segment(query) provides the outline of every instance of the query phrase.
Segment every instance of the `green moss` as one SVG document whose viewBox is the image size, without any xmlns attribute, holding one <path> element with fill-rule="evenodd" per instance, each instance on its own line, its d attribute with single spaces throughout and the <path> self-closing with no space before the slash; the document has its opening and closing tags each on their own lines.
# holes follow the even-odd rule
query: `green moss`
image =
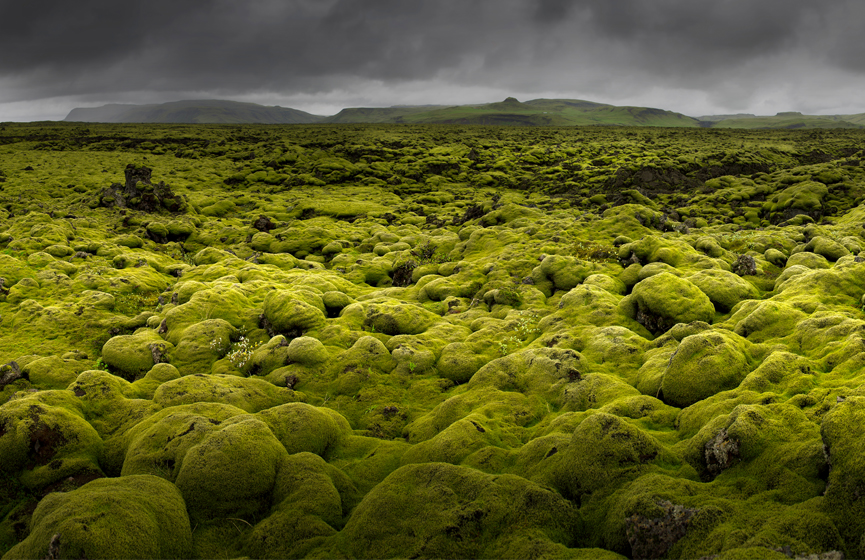
<svg viewBox="0 0 865 560">
<path fill-rule="evenodd" d="M 555 314 L 562 317 L 570 324 L 590 324 L 598 326 L 611 326 L 627 321 L 627 317 L 622 316 L 619 305 L 622 297 L 612 294 L 602 288 L 591 285 L 581 285 L 572 289 L 562 296 L 558 304 L 560 311 Z M 547 321 L 540 323 L 542 328 Z"/>
<path fill-rule="evenodd" d="M 852 257 L 845 257 L 838 261 L 831 270 L 814 270 L 793 277 L 776 287 L 777 294 L 774 299 L 783 302 L 787 302 L 809 313 L 813 312 L 822 305 L 829 305 L 847 308 L 852 305 L 856 305 L 865 289 L 865 282 L 862 277 L 865 272 L 865 262 L 856 262 Z"/>
<path fill-rule="evenodd" d="M 68 388 L 80 403 L 87 419 L 97 430 L 103 438 L 122 431 L 152 412 L 154 405 L 151 401 L 136 398 L 138 395 L 135 386 L 124 379 L 103 370 L 88 370 L 80 374 Z"/>
<path fill-rule="evenodd" d="M 587 501 L 591 494 L 613 485 L 618 485 L 645 472 L 653 461 L 661 456 L 662 448 L 658 441 L 630 423 L 610 414 L 599 412 L 586 417 L 576 428 L 557 468 L 557 478 L 562 489 L 580 503 Z"/>
<path fill-rule="evenodd" d="M 268 425 L 271 431 L 290 454 L 309 452 L 326 458 L 345 436 L 351 434 L 351 428 L 347 420 L 335 411 L 327 408 L 319 408 L 303 403 L 290 403 L 269 408 L 258 413 L 257 417 Z"/>
<path fill-rule="evenodd" d="M 102 347 L 102 361 L 111 369 L 131 381 L 141 377 L 157 363 L 167 360 L 170 353 L 175 347 L 161 338 L 157 332 L 151 329 L 141 329 L 133 335 L 124 335 L 112 337 Z"/>
<path fill-rule="evenodd" d="M 477 371 L 488 362 L 484 356 L 476 354 L 470 346 L 462 342 L 452 342 L 443 348 L 439 359 L 435 366 L 439 375 L 456 383 L 467 383 Z"/>
<path fill-rule="evenodd" d="M 271 330 L 275 333 L 287 334 L 289 338 L 293 338 L 324 325 L 325 319 L 325 307 L 321 300 L 321 296 L 309 291 L 280 290 L 269 293 L 264 301 L 263 316 Z"/>
<path fill-rule="evenodd" d="M 197 402 L 220 402 L 232 405 L 252 413 L 275 406 L 300 400 L 301 396 L 292 390 L 278 387 L 261 379 L 249 378 L 240 378 L 229 375 L 210 375 L 197 374 L 186 376 L 161 384 L 154 394 L 153 401 L 161 406 L 166 407 Z"/>
<path fill-rule="evenodd" d="M 581 529 L 581 519 L 573 506 L 553 492 L 514 475 L 491 476 L 463 467 L 433 463 L 422 465 L 410 465 L 397 470 L 367 495 L 354 511 L 348 523 L 337 539 L 337 549 L 349 556 L 367 556 L 382 557 L 419 555 L 433 557 L 479 557 L 500 546 L 501 539 L 524 535 L 565 545 L 570 545 Z M 513 504 L 521 504 L 520 508 L 513 508 Z"/>
<path fill-rule="evenodd" d="M 801 181 L 785 189 L 779 193 L 764 205 L 764 209 L 768 206 L 769 211 L 776 212 L 790 208 L 804 210 L 816 210 L 822 207 L 821 201 L 828 193 L 827 185 L 813 181 Z"/>
<path fill-rule="evenodd" d="M 692 283 L 666 272 L 663 272 L 640 281 L 634 288 L 633 295 L 637 308 L 635 318 L 652 332 L 664 332 L 677 323 L 688 323 L 694 321 L 712 322 L 714 317 L 714 307 L 709 298 Z"/>
<path fill-rule="evenodd" d="M 676 352 L 678 345 L 673 341 L 668 341 L 665 345 L 649 350 L 645 353 L 643 362 L 633 379 L 634 387 L 642 394 L 656 397 L 660 395 L 660 389 L 670 361 Z"/>
<path fill-rule="evenodd" d="M 759 296 L 759 292 L 753 285 L 742 278 L 728 271 L 717 269 L 710 269 L 698 272 L 688 277 L 689 281 L 698 287 L 702 292 L 708 296 L 718 312 L 727 313 L 739 302 L 746 299 L 755 299 Z"/>
<path fill-rule="evenodd" d="M 391 298 L 376 298 L 376 300 L 352 304 L 344 308 L 340 316 L 341 322 L 349 322 L 363 329 L 392 336 L 403 334 L 415 335 L 423 333 L 435 322 L 439 321 L 439 316 L 419 306 L 408 306 Z"/>
<path fill-rule="evenodd" d="M 744 302 L 734 310 L 729 322 L 734 328 L 734 332 L 752 342 L 758 343 L 772 339 L 785 337 L 793 333 L 796 324 L 807 315 L 803 312 L 787 304 L 774 300 L 759 301 L 753 300 Z"/>
<path fill-rule="evenodd" d="M 742 381 L 750 370 L 749 343 L 737 335 L 721 330 L 713 330 L 689 336 L 683 339 L 671 357 L 661 385 L 662 400 L 675 406 L 685 407 L 723 390 L 734 388 Z"/>
<path fill-rule="evenodd" d="M 551 282 L 554 290 L 561 290 L 566 291 L 570 290 L 579 284 L 595 270 L 593 264 L 576 258 L 559 255 L 550 255 L 543 258 L 538 268 L 540 274 Z"/>
<path fill-rule="evenodd" d="M 251 518 L 259 515 L 269 508 L 279 467 L 289 455 L 265 423 L 250 416 L 240 415 L 228 419 L 187 451 L 175 482 L 186 503 L 191 518 L 204 520 L 229 516 L 243 518 Z"/>
<path fill-rule="evenodd" d="M 854 256 L 862 251 L 865 189 L 857 162 L 858 132 L 668 131 L 647 128 L 399 127 L 181 127 L 6 123 L 0 130 L 4 164 L 0 222 L 0 348 L 0 377 L 4 440 L 32 417 L 70 414 L 68 439 L 58 450 L 59 473 L 26 457 L 45 447 L 39 437 L 14 450 L 0 492 L 0 550 L 25 537 L 35 500 L 48 490 L 68 490 L 90 476 L 151 475 L 175 481 L 184 470 L 196 529 L 190 557 L 366 557 L 378 555 L 493 557 L 771 557 L 779 547 L 797 557 L 841 548 L 849 558 L 863 556 L 855 474 L 856 417 L 838 421 L 835 410 L 865 393 L 862 336 L 865 267 Z M 131 148 L 171 177 L 172 188 L 191 201 L 186 215 L 169 218 L 93 206 L 93 193 L 116 180 L 111 171 L 127 166 Z M 539 515 L 558 515 L 561 494 L 569 510 L 558 529 L 522 522 L 538 501 L 491 488 L 515 475 L 533 489 L 557 489 Z M 358 506 L 364 495 L 396 488 L 382 481 L 408 463 L 422 475 L 405 477 L 406 496 L 382 499 L 369 511 Z M 558 101 L 504 104 L 560 120 Z M 739 255 L 754 257 L 759 275 L 738 277 L 729 272 Z M 464 489 L 472 485 L 503 498 L 494 508 Z M 171 345 L 160 359 L 147 350 L 161 340 Z M 815 436 L 820 423 L 832 428 L 823 442 Z M 801 165 L 802 159 L 818 157 L 827 163 Z M 662 535 L 666 546 L 647 553 Z M 191 449 L 207 450 L 193 461 Z"/>
<path fill-rule="evenodd" d="M 805 247 L 805 251 L 809 251 L 822 256 L 828 260 L 834 262 L 841 258 L 850 254 L 850 251 L 843 245 L 837 241 L 823 236 L 816 236 L 809 241 Z"/>
<path fill-rule="evenodd" d="M 211 432 L 228 419 L 246 413 L 242 409 L 232 406 L 218 403 L 196 403 L 167 407 L 142 420 L 124 434 L 122 441 L 122 451 L 123 455 L 121 475 L 149 474 L 161 477 L 173 483 L 176 479 L 187 453 L 191 447 L 198 444 Z"/>
<path fill-rule="evenodd" d="M 310 337 L 299 337 L 294 339 L 289 343 L 287 351 L 288 353 L 287 357 L 292 362 L 310 366 L 323 363 L 328 359 L 329 355 L 324 345 L 317 339 Z"/>
<path fill-rule="evenodd" d="M 62 391 L 43 391 L 14 398 L 0 407 L 0 466 L 4 472 L 13 474 L 27 487 L 34 490 L 40 490 L 51 484 L 77 474 L 92 474 L 101 475 L 100 460 L 103 443 L 95 429 L 86 421 L 81 407 L 71 392 Z"/>
<path fill-rule="evenodd" d="M 297 557 L 306 555 L 311 548 L 320 543 L 322 539 L 336 534 L 336 527 L 342 527 L 343 500 L 333 478 L 343 483 L 345 476 L 318 457 L 309 453 L 297 453 L 285 459 L 280 468 L 274 492 L 274 506 L 269 516 L 254 526 L 247 539 L 246 551 L 254 557 Z M 347 481 L 347 487 L 351 487 L 351 483 Z"/>
<path fill-rule="evenodd" d="M 804 357 L 784 351 L 775 351 L 765 358 L 760 365 L 745 378 L 740 385 L 740 389 L 755 391 L 760 393 L 770 392 L 777 395 L 789 396 L 811 392 L 817 383 L 816 372 L 812 361 Z"/>
<path fill-rule="evenodd" d="M 861 538 L 865 530 L 862 500 L 857 498 L 865 485 L 865 470 L 862 465 L 863 457 L 858 443 L 861 439 L 863 422 L 865 418 L 865 400 L 861 397 L 850 397 L 831 408 L 824 417 L 820 429 L 821 440 L 825 446 L 830 468 L 825 496 L 826 509 L 839 528 L 847 544 L 849 555 L 854 556 L 865 554 L 865 541 Z"/>
<path fill-rule="evenodd" d="M 56 356 L 51 356 L 32 361 L 22 368 L 22 372 L 32 384 L 36 388 L 41 390 L 64 389 L 74 382 L 80 373 L 90 368 L 92 364 L 87 360 L 66 359 Z"/>
<path fill-rule="evenodd" d="M 587 373 L 574 380 L 565 387 L 562 399 L 562 410 L 569 410 L 582 411 L 603 407 L 619 400 L 638 395 L 639 391 L 632 386 L 616 377 L 599 373 Z"/>
<path fill-rule="evenodd" d="M 229 352 L 231 340 L 236 336 L 236 331 L 232 325 L 223 319 L 206 319 L 185 329 L 176 347 L 170 355 L 170 361 L 183 375 L 207 373 L 211 372 L 214 362 Z"/>
<path fill-rule="evenodd" d="M 59 550 L 55 553 L 64 558 L 189 558 L 192 553 L 192 534 L 183 498 L 173 485 L 157 477 L 141 475 L 114 479 L 102 479 L 93 481 L 71 492 L 52 493 L 42 500 L 33 515 L 31 531 L 27 539 L 11 549 L 3 558 L 46 558 L 49 554 L 49 543 L 59 534 Z"/>
<path fill-rule="evenodd" d="M 793 267 L 804 267 L 808 269 L 828 269 L 830 265 L 826 257 L 810 251 L 800 251 L 793 254 L 788 258 L 786 263 L 785 272 L 793 270 Z M 781 274 L 776 282 L 776 287 L 783 282 L 782 278 L 785 274 Z"/>
</svg>

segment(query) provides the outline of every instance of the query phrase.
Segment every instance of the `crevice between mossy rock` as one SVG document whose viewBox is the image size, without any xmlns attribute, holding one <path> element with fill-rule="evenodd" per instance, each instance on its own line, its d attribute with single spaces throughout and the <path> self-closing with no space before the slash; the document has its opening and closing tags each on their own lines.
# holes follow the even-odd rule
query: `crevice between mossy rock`
<svg viewBox="0 0 865 560">
<path fill-rule="evenodd" d="M 662 516 L 650 518 L 639 514 L 634 514 L 626 519 L 626 534 L 631 550 L 631 557 L 635 559 L 654 559 L 663 558 L 676 542 L 686 535 L 691 520 L 699 510 L 674 504 L 666 500 L 657 500 L 656 504 L 665 512 Z"/>
</svg>

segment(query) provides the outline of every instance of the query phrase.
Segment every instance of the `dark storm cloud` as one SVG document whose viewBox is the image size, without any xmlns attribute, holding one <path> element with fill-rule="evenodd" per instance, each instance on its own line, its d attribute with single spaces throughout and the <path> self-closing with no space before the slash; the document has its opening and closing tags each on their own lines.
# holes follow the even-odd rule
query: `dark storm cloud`
<svg viewBox="0 0 865 560">
<path fill-rule="evenodd" d="M 809 0 L 784 0 L 780 2 L 755 2 L 751 0 L 733 0 L 706 2 L 695 2 L 691 0 L 662 0 L 655 2 L 632 0 L 581 2 L 591 15 L 591 21 L 602 35 L 641 46 L 638 52 L 659 63 L 674 50 L 681 61 L 696 64 L 723 61 L 736 63 L 745 58 L 757 55 L 763 56 L 792 47 L 802 40 L 803 24 L 817 8 L 825 9 L 832 1 L 819 5 Z"/>
<path fill-rule="evenodd" d="M 32 0 L 0 4 L 0 103 L 58 97 L 109 100 L 114 97 L 130 101 L 140 92 L 191 92 L 227 96 L 269 91 L 285 95 L 351 91 L 372 81 L 394 88 L 411 81 L 436 81 L 454 87 L 494 87 L 519 91 L 569 91 L 601 97 L 652 88 L 685 88 L 746 99 L 760 82 L 778 79 L 784 66 L 802 71 L 834 69 L 854 75 L 865 73 L 862 35 L 858 28 L 865 15 L 859 1 L 849 0 L 597 0 L 163 0 L 108 2 L 102 0 Z"/>
</svg>

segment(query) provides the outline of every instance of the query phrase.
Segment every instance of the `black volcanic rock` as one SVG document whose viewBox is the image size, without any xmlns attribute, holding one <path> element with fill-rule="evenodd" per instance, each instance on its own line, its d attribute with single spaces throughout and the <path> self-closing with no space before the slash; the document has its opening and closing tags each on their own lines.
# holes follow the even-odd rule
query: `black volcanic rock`
<svg viewBox="0 0 865 560">
<path fill-rule="evenodd" d="M 93 206 L 127 208 L 147 212 L 157 212 L 161 210 L 166 210 L 170 212 L 183 212 L 187 206 L 186 201 L 180 196 L 173 193 L 168 185 L 163 182 L 153 185 L 151 181 L 152 170 L 148 167 L 129 164 L 125 170 L 125 184 L 115 183 L 102 191 Z"/>
</svg>

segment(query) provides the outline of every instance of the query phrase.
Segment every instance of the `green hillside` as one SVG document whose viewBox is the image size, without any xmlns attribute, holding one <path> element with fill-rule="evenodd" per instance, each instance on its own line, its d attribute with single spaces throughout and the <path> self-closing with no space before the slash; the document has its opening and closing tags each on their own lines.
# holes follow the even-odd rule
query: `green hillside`
<svg viewBox="0 0 865 560">
<path fill-rule="evenodd" d="M 772 116 L 736 116 L 719 120 L 711 124 L 711 128 L 727 128 L 750 129 L 760 128 L 767 129 L 827 128 L 831 129 L 842 128 L 862 128 L 865 124 L 865 115 L 836 115 L 824 116 L 806 115 L 796 112 L 783 112 Z M 707 118 L 701 116 L 701 120 Z"/>
<path fill-rule="evenodd" d="M 403 117 L 406 122 L 429 124 L 458 124 L 556 126 L 610 125 L 626 126 L 661 126 L 698 127 L 698 120 L 680 114 L 658 109 L 638 107 L 621 107 L 579 100 L 561 100 L 539 99 L 522 103 L 512 97 L 502 102 L 479 105 L 469 105 L 450 107 L 424 113 L 417 113 Z"/>
<path fill-rule="evenodd" d="M 342 110 L 336 115 L 326 118 L 325 122 L 334 124 L 349 123 L 382 124 L 403 122 L 405 117 L 417 113 L 425 113 L 431 110 L 430 106 L 423 106 L 419 107 L 411 106 L 404 106 L 402 107 L 374 108 L 346 108 Z"/>
</svg>

